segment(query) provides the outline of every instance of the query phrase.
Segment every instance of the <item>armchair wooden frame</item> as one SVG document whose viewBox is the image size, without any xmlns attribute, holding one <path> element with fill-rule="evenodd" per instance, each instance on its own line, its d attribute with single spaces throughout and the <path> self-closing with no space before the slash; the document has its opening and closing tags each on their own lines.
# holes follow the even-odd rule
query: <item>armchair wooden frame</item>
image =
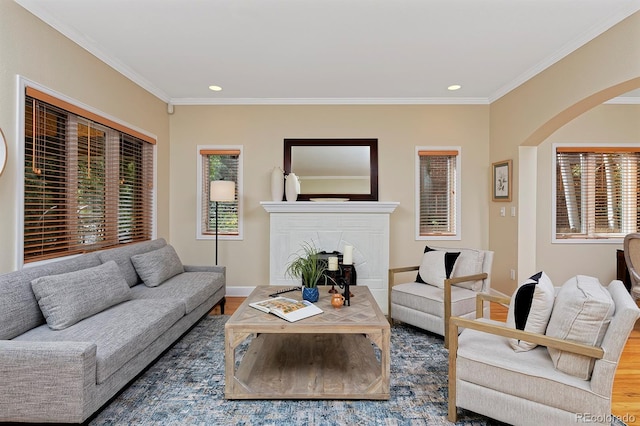
<svg viewBox="0 0 640 426">
<path fill-rule="evenodd" d="M 451 316 L 451 303 L 452 299 L 451 294 L 451 286 L 462 282 L 482 280 L 488 278 L 488 273 L 482 273 L 478 274 L 445 279 L 444 282 L 444 347 L 449 348 L 449 335 L 450 329 L 445 325 L 449 323 L 449 319 Z M 391 293 L 392 289 L 395 284 L 395 274 L 419 270 L 419 266 L 408 266 L 389 269 L 389 275 L 388 277 L 389 289 L 388 310 L 389 320 L 392 324 L 391 311 Z M 481 314 L 483 309 L 484 304 L 482 300 L 476 298 L 476 316 L 479 308 Z"/>
<path fill-rule="evenodd" d="M 448 333 L 451 337 L 449 351 L 449 382 L 448 405 L 448 420 L 455 423 L 457 419 L 456 392 L 456 361 L 458 345 L 458 331 L 459 327 L 472 329 L 509 338 L 513 338 L 582 355 L 602 360 L 605 351 L 599 347 L 590 346 L 535 333 L 527 332 L 503 326 L 457 317 L 450 317 L 448 324 Z M 511 298 L 478 293 L 476 301 L 478 307 L 487 301 L 508 304 Z M 481 314 L 482 310 L 475 311 Z"/>
</svg>

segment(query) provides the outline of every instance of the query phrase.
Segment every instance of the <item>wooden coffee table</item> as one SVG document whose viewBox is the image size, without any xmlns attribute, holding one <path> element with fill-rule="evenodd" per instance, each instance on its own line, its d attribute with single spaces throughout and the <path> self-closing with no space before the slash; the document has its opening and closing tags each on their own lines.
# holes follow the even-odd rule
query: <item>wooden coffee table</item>
<svg viewBox="0 0 640 426">
<path fill-rule="evenodd" d="M 315 303 L 324 313 L 291 323 L 272 314 L 265 313 L 249 306 L 251 302 L 267 299 L 269 294 L 283 287 L 263 286 L 256 288 L 225 324 L 225 398 L 233 399 L 390 399 L 390 325 L 366 286 L 352 286 L 351 306 L 344 306 L 338 309 L 331 306 L 328 287 L 320 287 L 320 300 Z M 237 347 L 248 338 L 254 336 L 236 367 Z M 302 292 L 296 291 L 281 295 L 300 300 Z M 372 343 L 378 347 L 377 352 Z"/>
</svg>

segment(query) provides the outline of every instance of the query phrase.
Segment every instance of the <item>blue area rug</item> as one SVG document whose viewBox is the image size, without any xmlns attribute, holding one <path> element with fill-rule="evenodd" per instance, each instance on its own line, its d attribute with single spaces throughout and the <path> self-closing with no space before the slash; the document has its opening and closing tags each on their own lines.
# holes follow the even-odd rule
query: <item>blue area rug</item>
<svg viewBox="0 0 640 426">
<path fill-rule="evenodd" d="M 224 324 L 229 316 L 207 316 L 106 407 L 91 421 L 91 425 L 338 425 L 451 425 L 447 418 L 447 396 L 448 352 L 443 347 L 442 338 L 409 326 L 399 325 L 392 326 L 391 343 L 391 398 L 387 401 L 243 400 L 229 401 L 224 398 Z M 459 410 L 459 425 L 501 425 L 503 424 L 465 410 Z M 624 425 L 616 419 L 614 425 Z"/>
</svg>

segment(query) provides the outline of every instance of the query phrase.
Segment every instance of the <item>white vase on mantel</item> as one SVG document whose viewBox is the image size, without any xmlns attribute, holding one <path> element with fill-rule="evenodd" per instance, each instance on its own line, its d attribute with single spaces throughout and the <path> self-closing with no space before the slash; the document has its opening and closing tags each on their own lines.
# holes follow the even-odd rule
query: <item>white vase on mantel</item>
<svg viewBox="0 0 640 426">
<path fill-rule="evenodd" d="M 283 201 L 285 181 L 284 176 L 284 171 L 279 167 L 277 166 L 273 168 L 271 175 L 271 193 L 272 201 Z"/>
<path fill-rule="evenodd" d="M 293 202 L 297 200 L 298 195 L 300 192 L 300 186 L 298 177 L 293 173 L 289 173 L 286 177 L 285 190 L 286 200 L 289 202 Z"/>
</svg>

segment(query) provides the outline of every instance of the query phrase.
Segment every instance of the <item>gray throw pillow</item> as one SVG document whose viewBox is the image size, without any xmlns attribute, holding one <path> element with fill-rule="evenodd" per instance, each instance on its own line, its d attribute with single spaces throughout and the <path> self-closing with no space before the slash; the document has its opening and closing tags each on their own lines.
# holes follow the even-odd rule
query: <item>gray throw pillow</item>
<svg viewBox="0 0 640 426">
<path fill-rule="evenodd" d="M 32 289 L 49 327 L 54 330 L 62 330 L 84 319 L 122 302 L 131 299 L 132 293 L 117 264 L 113 260 L 101 265 L 72 272 L 56 275 L 45 276 L 34 279 L 31 283 Z"/>
<path fill-rule="evenodd" d="M 184 272 L 184 267 L 175 250 L 171 245 L 167 245 L 159 249 L 145 253 L 132 256 L 131 260 L 138 274 L 146 286 L 150 287 L 154 287 L 158 286 L 170 278 Z"/>
</svg>

